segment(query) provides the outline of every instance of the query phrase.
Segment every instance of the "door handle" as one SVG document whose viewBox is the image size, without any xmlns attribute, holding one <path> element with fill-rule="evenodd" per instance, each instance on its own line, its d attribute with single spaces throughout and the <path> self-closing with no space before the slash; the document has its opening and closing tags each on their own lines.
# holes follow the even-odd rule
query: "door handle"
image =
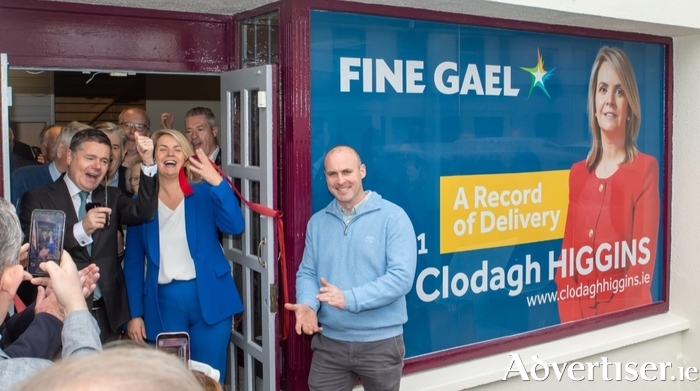
<svg viewBox="0 0 700 391">
<path fill-rule="evenodd" d="M 264 268 L 266 267 L 266 262 L 262 260 L 261 255 L 261 250 L 263 245 L 266 244 L 266 239 L 267 238 L 263 237 L 262 238 L 258 244 L 257 249 L 257 259 L 260 265 Z"/>
</svg>

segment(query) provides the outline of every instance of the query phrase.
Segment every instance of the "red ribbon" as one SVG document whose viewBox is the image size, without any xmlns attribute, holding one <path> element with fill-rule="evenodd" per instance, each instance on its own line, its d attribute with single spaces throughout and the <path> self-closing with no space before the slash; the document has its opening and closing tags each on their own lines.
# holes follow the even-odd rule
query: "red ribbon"
<svg viewBox="0 0 700 391">
<path fill-rule="evenodd" d="M 275 219 L 277 223 L 278 242 L 280 255 L 279 259 L 280 265 L 280 290 L 282 293 L 283 307 L 283 320 L 282 341 L 287 340 L 290 321 L 290 315 L 288 310 L 284 309 L 284 304 L 289 302 L 287 278 L 285 242 L 284 241 L 284 227 L 282 218 L 283 214 L 282 212 L 260 204 L 251 202 L 243 197 L 226 173 L 209 158 L 211 164 L 228 184 L 232 189 L 234 193 L 248 208 L 261 215 Z M 193 194 L 193 190 L 185 174 L 184 164 L 179 173 L 179 184 L 186 197 Z M 199 162 L 198 156 L 194 155 L 189 158 Z"/>
<path fill-rule="evenodd" d="M 14 295 L 13 300 L 15 308 L 15 313 L 19 313 L 26 309 L 26 306 L 22 300 L 15 294 L 15 297 Z"/>
<path fill-rule="evenodd" d="M 194 192 L 187 178 L 184 165 L 183 166 L 180 171 L 179 174 L 178 181 L 179 179 L 179 184 L 185 196 L 186 197 L 187 197 L 191 196 Z"/>
</svg>

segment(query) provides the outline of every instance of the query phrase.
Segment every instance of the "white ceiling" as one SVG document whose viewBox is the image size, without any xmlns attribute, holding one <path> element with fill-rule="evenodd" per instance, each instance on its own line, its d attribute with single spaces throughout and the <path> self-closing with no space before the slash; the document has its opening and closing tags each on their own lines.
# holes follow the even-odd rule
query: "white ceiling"
<svg viewBox="0 0 700 391">
<path fill-rule="evenodd" d="M 510 0 L 346 0 L 360 3 L 388 5 L 402 7 L 431 10 L 479 16 L 496 17 L 505 19 L 571 26 L 584 26 L 589 28 L 642 33 L 663 36 L 680 36 L 697 34 L 699 30 L 675 25 L 670 25 L 607 17 L 542 8 L 509 3 Z M 69 0 L 67 2 L 165 10 L 186 12 L 233 15 L 275 2 L 275 0 Z M 65 0 L 46 0 L 50 1 L 67 1 Z"/>
</svg>

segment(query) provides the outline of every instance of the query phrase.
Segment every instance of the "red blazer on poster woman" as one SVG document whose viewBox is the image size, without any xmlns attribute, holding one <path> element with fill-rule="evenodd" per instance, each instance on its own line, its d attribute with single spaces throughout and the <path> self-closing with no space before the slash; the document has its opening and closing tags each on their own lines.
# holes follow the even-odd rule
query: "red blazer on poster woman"
<svg viewBox="0 0 700 391">
<path fill-rule="evenodd" d="M 558 300 L 560 319 L 562 323 L 652 303 L 650 288 L 656 260 L 660 203 L 658 181 L 660 175 L 656 158 L 639 152 L 630 164 L 620 166 L 613 175 L 605 179 L 598 178 L 594 172 L 588 172 L 585 160 L 572 165 L 569 179 L 569 205 L 562 250 L 574 249 L 574 254 L 583 246 L 591 246 L 594 257 L 597 247 L 604 243 L 626 242 L 631 247 L 633 239 L 649 238 L 648 250 L 651 258 L 645 265 L 637 264 L 633 266 L 628 262 L 625 268 L 613 269 L 603 272 L 594 267 L 593 272 L 585 276 L 574 273 L 574 277 L 569 277 L 567 260 L 567 276 L 562 278 L 561 269 L 557 269 L 555 277 L 558 291 L 569 288 L 575 289 L 582 285 L 592 285 L 597 282 L 619 280 L 627 276 L 639 278 L 639 285 L 625 287 L 624 291 L 613 293 L 612 289 L 598 293 L 593 297 L 587 296 Z M 642 283 L 643 273 L 648 274 L 649 283 Z M 637 258 L 643 257 L 637 249 Z M 606 253 L 614 254 L 612 250 Z"/>
</svg>

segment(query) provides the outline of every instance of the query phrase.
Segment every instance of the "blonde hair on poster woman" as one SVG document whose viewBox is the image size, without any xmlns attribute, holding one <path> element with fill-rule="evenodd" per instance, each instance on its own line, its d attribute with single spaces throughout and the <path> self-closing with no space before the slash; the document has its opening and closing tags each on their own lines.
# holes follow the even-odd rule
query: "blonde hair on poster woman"
<svg viewBox="0 0 700 391">
<path fill-rule="evenodd" d="M 599 50 L 592 68 L 589 82 L 588 95 L 588 111 L 589 123 L 592 139 L 592 145 L 586 160 L 586 166 L 589 172 L 593 172 L 602 159 L 603 152 L 601 131 L 596 114 L 596 96 L 599 70 L 603 63 L 609 63 L 619 77 L 628 103 L 628 118 L 625 131 L 625 158 L 621 165 L 632 163 L 638 152 L 636 142 L 641 123 L 641 106 L 638 88 L 633 68 L 627 55 L 620 48 L 604 46 Z"/>
</svg>

